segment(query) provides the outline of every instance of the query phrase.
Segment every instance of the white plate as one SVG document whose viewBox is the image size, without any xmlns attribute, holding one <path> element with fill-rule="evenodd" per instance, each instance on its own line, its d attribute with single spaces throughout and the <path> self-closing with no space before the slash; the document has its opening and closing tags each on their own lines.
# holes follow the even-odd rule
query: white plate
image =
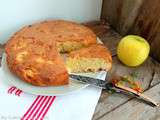
<svg viewBox="0 0 160 120">
<path fill-rule="evenodd" d="M 37 95 L 46 95 L 53 96 L 51 95 L 55 96 L 60 95 L 64 95 L 68 93 L 71 93 L 75 91 L 79 90 L 88 86 L 88 84 L 81 83 L 77 81 L 73 80 L 70 80 L 69 84 L 67 85 L 55 87 L 44 87 L 34 86 L 25 82 L 21 80 L 9 70 L 7 65 L 6 62 L 6 54 L 3 54 L 2 61 L 2 69 L 5 75 L 6 81 L 9 83 L 7 84 L 13 85 L 22 90 L 25 92 Z"/>
<path fill-rule="evenodd" d="M 68 85 L 61 86 L 55 87 L 56 86 L 46 87 L 42 87 L 34 86 L 23 81 L 18 78 L 17 76 L 10 72 L 6 63 L 6 56 L 7 55 L 3 54 L 2 61 L 2 69 L 5 75 L 5 79 L 7 83 L 7 84 L 12 85 L 18 88 L 19 89 L 23 90 L 24 92 L 36 95 L 58 96 L 63 95 L 70 94 L 77 91 L 82 89 L 88 86 L 88 84 L 86 84 L 79 82 L 75 80 L 71 80 L 70 78 L 70 81 Z M 106 75 L 106 72 L 102 71 L 103 72 L 93 73 L 95 74 L 91 73 L 81 73 L 81 75 L 88 76 L 96 78 L 98 77 L 100 78 L 102 76 Z"/>
<path fill-rule="evenodd" d="M 84 88 L 88 86 L 88 84 L 82 83 L 78 81 L 74 80 L 71 80 L 71 78 L 68 85 L 67 85 L 55 87 L 56 86 L 44 87 L 34 86 L 23 81 L 18 78 L 17 76 L 10 72 L 6 63 L 6 55 L 4 52 L 2 59 L 2 69 L 5 75 L 6 81 L 9 85 L 12 85 L 18 88 L 19 89 L 20 89 L 27 93 L 38 95 L 39 95 L 56 96 L 69 94 L 75 92 Z M 103 72 L 91 73 L 80 73 L 80 75 L 88 76 L 91 77 L 96 78 L 100 78 L 106 75 L 106 72 L 102 71 Z M 98 38 L 97 41 L 98 43 L 102 43 L 101 42 Z"/>
</svg>

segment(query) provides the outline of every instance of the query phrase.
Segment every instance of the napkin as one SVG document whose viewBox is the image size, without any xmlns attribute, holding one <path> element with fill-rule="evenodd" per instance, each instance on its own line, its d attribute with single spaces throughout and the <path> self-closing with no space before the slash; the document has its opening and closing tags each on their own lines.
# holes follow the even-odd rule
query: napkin
<svg viewBox="0 0 160 120">
<path fill-rule="evenodd" d="M 99 99 L 101 92 L 101 88 L 93 87 L 94 86 L 89 86 L 81 90 L 71 94 L 62 96 L 46 96 L 34 95 L 26 93 L 21 90 L 20 90 L 14 86 L 10 85 L 5 82 L 6 75 L 3 72 L 1 67 L 0 70 L 0 120 L 43 120 L 41 119 L 48 120 L 91 120 L 94 113 L 95 108 Z M 98 75 L 95 77 L 101 79 L 105 80 L 106 73 L 103 73 Z"/>
</svg>

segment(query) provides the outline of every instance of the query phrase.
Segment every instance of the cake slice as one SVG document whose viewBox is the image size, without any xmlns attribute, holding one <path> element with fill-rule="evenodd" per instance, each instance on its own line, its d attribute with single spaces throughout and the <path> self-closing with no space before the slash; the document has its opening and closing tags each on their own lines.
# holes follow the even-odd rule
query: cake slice
<svg viewBox="0 0 160 120">
<path fill-rule="evenodd" d="M 84 48 L 83 48 L 79 50 L 73 51 L 72 52 L 68 54 L 68 56 L 66 60 L 66 64 L 67 68 L 70 73 L 72 72 L 76 73 L 81 72 L 92 72 L 103 71 L 101 70 L 107 71 L 111 69 L 112 64 L 112 60 L 111 55 L 109 51 L 104 45 L 100 44 L 95 44 L 88 47 Z"/>
</svg>

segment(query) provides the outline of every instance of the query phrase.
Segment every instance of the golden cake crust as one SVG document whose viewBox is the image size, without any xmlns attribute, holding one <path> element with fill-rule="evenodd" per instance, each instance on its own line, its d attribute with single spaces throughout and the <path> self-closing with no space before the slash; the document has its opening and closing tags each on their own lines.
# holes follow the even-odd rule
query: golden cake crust
<svg viewBox="0 0 160 120">
<path fill-rule="evenodd" d="M 84 45 L 85 46 L 96 43 L 96 35 L 89 29 L 83 26 L 76 23 L 67 21 L 59 20 L 55 20 L 51 21 L 47 21 L 39 23 L 25 27 L 19 31 L 7 42 L 5 50 L 6 50 L 7 58 L 7 63 L 11 71 L 21 78 L 23 80 L 34 85 L 43 86 L 63 85 L 68 84 L 69 80 L 68 79 L 68 75 L 67 70 L 63 61 L 60 56 L 58 49 L 57 43 L 63 43 L 67 41 L 71 41 L 77 42 Z"/>
<path fill-rule="evenodd" d="M 42 86 L 57 85 L 63 85 L 68 84 L 68 74 L 64 64 L 56 49 L 51 45 L 42 43 L 37 40 L 36 41 L 33 39 L 20 39 L 14 38 L 16 39 L 12 39 L 12 43 L 10 42 L 7 46 L 9 47 L 6 47 L 7 55 L 7 62 L 10 69 L 10 70 L 16 74 L 23 80 L 34 85 Z"/>
<path fill-rule="evenodd" d="M 52 40 L 49 42 L 56 41 L 56 44 L 57 48 L 61 47 L 65 43 L 71 42 L 70 44 L 73 43 L 69 47 L 74 47 L 74 48 L 68 51 L 66 50 L 59 50 L 59 52 L 69 52 L 76 49 L 73 45 L 73 44 L 74 43 L 80 45 L 76 48 L 78 49 L 81 48 L 85 46 L 88 46 L 92 44 L 96 44 L 96 36 L 93 32 L 93 31 L 86 27 L 77 23 L 68 21 L 60 20 L 49 20 L 51 21 L 46 21 L 25 27 L 20 31 L 19 30 L 19 35 L 24 37 L 25 38 L 36 38 L 40 40 L 47 40 L 47 42 L 50 40 Z M 46 38 L 47 36 L 47 39 Z"/>
</svg>

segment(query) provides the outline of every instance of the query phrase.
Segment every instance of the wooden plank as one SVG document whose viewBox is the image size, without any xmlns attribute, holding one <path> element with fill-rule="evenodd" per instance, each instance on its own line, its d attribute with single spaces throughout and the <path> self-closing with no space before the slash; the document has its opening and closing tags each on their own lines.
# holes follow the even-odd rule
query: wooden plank
<svg viewBox="0 0 160 120">
<path fill-rule="evenodd" d="M 159 107 L 155 108 L 152 107 L 143 103 L 142 103 L 136 99 L 132 99 L 122 106 L 112 111 L 111 113 L 103 115 L 99 120 L 159 120 L 160 118 L 160 109 Z M 155 86 L 149 90 L 144 93 L 149 96 L 158 102 L 160 102 L 160 84 L 159 84 Z"/>
<path fill-rule="evenodd" d="M 160 34 L 158 33 L 155 35 L 155 38 L 152 38 L 153 39 L 153 42 L 151 43 L 151 55 L 160 62 L 160 48 L 159 45 L 160 45 L 160 41 L 159 38 L 160 38 Z M 158 28 L 159 30 L 156 31 L 160 32 L 160 28 Z M 160 27 L 160 26 L 159 26 Z"/>
<path fill-rule="evenodd" d="M 144 0 L 103 0 L 103 4 L 101 18 L 107 20 L 114 28 L 116 30 L 123 35 L 127 33 L 133 25 L 136 18 L 139 12 L 141 6 Z"/>
<path fill-rule="evenodd" d="M 152 0 L 154 1 L 149 0 L 145 0 L 144 4 L 142 5 L 141 10 L 138 15 L 134 25 L 130 31 L 135 33 L 138 34 L 139 34 L 144 37 L 151 43 L 154 39 L 155 35 L 158 34 L 160 29 L 159 30 L 160 22 L 159 20 L 160 16 L 159 12 L 160 10 L 160 1 L 158 0 Z"/>
<path fill-rule="evenodd" d="M 159 62 L 155 61 L 157 60 L 152 59 L 153 62 L 155 67 L 153 67 L 153 72 L 152 77 L 153 75 L 153 80 L 151 82 L 150 86 L 153 86 L 159 83 L 160 83 L 160 66 Z"/>
<path fill-rule="evenodd" d="M 127 75 L 131 73 L 136 72 L 138 73 L 138 78 L 140 79 L 136 80 L 140 82 L 143 89 L 145 90 L 149 87 L 151 82 L 156 80 L 155 78 L 155 73 L 159 74 L 160 76 L 160 70 L 159 72 L 160 67 L 159 63 L 154 63 L 152 58 L 150 56 L 144 64 L 139 67 L 134 68 L 128 67 L 124 65 L 118 60 L 116 56 L 113 59 L 113 67 L 111 71 L 111 76 L 115 74 L 123 75 Z M 104 91 L 102 95 L 96 108 L 95 113 L 93 119 L 94 120 L 96 120 L 105 114 L 111 112 L 118 107 L 123 105 L 124 104 L 129 100 L 132 98 L 130 97 L 119 94 L 114 94 L 110 95 L 106 92 Z M 160 82 L 160 80 L 156 81 L 159 82 Z M 156 84 L 158 83 L 153 83 Z M 155 80 L 153 80 L 154 78 Z"/>
<path fill-rule="evenodd" d="M 112 67 L 110 78 L 113 74 L 126 75 L 127 75 L 135 71 L 139 73 L 139 77 L 138 81 L 141 83 L 143 89 L 148 89 L 148 87 L 152 86 L 160 82 L 159 78 L 158 80 L 160 73 L 160 64 L 150 57 L 147 60 L 144 64 L 139 67 L 134 68 L 128 67 L 124 65 L 120 62 L 116 56 L 113 57 L 113 69 Z M 100 99 L 96 108 L 95 113 L 93 117 L 93 120 L 96 120 L 102 117 L 103 115 L 111 113 L 111 112 L 120 107 L 127 102 L 133 98 L 125 95 L 117 94 L 116 93 L 111 95 L 108 92 L 104 91 L 103 91 Z M 100 38 L 104 43 L 111 51 L 115 56 L 116 53 L 116 48 L 121 38 L 121 36 L 113 30 L 112 29 L 108 29 L 106 33 L 98 37 L 100 37 Z"/>
<path fill-rule="evenodd" d="M 160 38 L 160 14 L 159 15 L 160 7 L 160 1 L 158 0 L 103 0 L 102 17 L 102 19 L 104 19 L 108 21 L 114 28 L 116 30 L 122 35 L 129 34 L 137 34 L 147 39 L 149 42 L 151 46 L 151 52 L 152 56 L 160 61 L 160 48 L 159 46 L 160 42 L 159 38 Z"/>
</svg>

